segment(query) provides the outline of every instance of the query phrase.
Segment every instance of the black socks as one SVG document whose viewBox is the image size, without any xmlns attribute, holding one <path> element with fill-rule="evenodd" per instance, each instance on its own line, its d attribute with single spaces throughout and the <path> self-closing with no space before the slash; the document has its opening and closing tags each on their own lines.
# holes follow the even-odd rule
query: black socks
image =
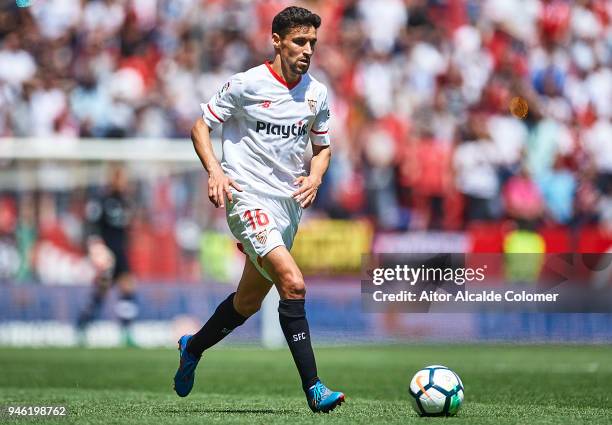
<svg viewBox="0 0 612 425">
<path fill-rule="evenodd" d="M 115 312 L 117 316 L 120 320 L 121 324 L 124 329 L 130 326 L 133 320 L 138 316 L 139 310 L 135 295 L 131 293 L 126 294 L 121 294 L 115 306 Z"/>
<path fill-rule="evenodd" d="M 236 311 L 233 305 L 233 300 L 235 293 L 232 293 L 218 306 L 214 313 L 200 330 L 192 338 L 189 342 L 187 349 L 188 352 L 197 357 L 200 357 L 203 351 L 211 347 L 219 342 L 236 328 L 244 323 L 247 319 Z"/>
<path fill-rule="evenodd" d="M 278 310 L 280 324 L 299 372 L 301 378 L 304 391 L 311 387 L 318 380 L 316 364 L 311 342 L 308 324 L 305 313 L 305 300 L 289 299 L 280 301 Z"/>
<path fill-rule="evenodd" d="M 106 293 L 106 288 L 96 285 L 93 290 L 93 293 L 90 300 L 88 304 L 85 308 L 80 314 L 77 322 L 77 326 L 79 329 L 83 329 L 95 318 L 99 315 Z"/>
<path fill-rule="evenodd" d="M 311 387 L 318 379 L 315 359 L 310 339 L 309 329 L 304 306 L 306 301 L 302 300 L 281 300 L 278 308 L 280 324 L 300 375 L 304 391 Z M 202 328 L 191 339 L 187 348 L 188 352 L 199 358 L 204 351 L 220 341 L 237 327 L 243 324 L 247 319 L 238 313 L 233 305 L 234 292 L 219 305 L 214 313 Z"/>
</svg>

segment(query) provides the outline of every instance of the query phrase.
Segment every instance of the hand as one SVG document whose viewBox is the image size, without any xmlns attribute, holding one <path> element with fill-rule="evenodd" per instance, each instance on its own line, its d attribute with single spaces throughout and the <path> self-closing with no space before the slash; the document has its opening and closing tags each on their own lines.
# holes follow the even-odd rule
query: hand
<svg viewBox="0 0 612 425">
<path fill-rule="evenodd" d="M 230 203 L 233 202 L 232 194 L 230 188 L 230 186 L 242 193 L 242 188 L 233 180 L 227 176 L 221 171 L 217 171 L 209 174 L 208 185 L 208 194 L 210 201 L 214 204 L 216 208 L 224 208 L 224 200 L 226 194 Z"/>
<path fill-rule="evenodd" d="M 299 185 L 301 187 L 291 195 L 299 203 L 302 208 L 308 208 L 314 201 L 316 197 L 318 189 L 321 184 L 321 180 L 316 178 L 312 176 L 299 176 L 294 182 L 295 185 Z"/>
<path fill-rule="evenodd" d="M 113 253 L 100 238 L 92 237 L 88 239 L 87 247 L 89 259 L 97 274 L 104 274 L 110 271 L 115 265 L 115 257 Z"/>
</svg>

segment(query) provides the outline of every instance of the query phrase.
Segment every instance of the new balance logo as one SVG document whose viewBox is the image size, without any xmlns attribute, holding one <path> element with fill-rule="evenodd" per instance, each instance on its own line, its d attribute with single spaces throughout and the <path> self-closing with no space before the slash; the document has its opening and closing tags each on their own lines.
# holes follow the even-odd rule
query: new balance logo
<svg viewBox="0 0 612 425">
<path fill-rule="evenodd" d="M 220 331 L 225 335 L 226 335 L 232 332 L 232 329 L 224 328 Z"/>
<path fill-rule="evenodd" d="M 294 342 L 297 342 L 301 340 L 306 340 L 306 336 L 305 332 L 301 332 L 303 333 L 294 334 L 292 337 Z"/>
<path fill-rule="evenodd" d="M 269 135 L 278 135 L 284 138 L 288 138 L 293 135 L 294 136 L 301 136 L 307 134 L 307 124 L 302 125 L 302 120 L 298 124 L 294 124 L 290 126 L 284 125 L 273 124 L 261 121 L 257 121 L 256 126 L 256 132 L 264 132 Z"/>
<path fill-rule="evenodd" d="M 271 101 L 267 100 L 260 103 L 260 106 L 263 108 L 269 108 L 271 104 Z"/>
</svg>

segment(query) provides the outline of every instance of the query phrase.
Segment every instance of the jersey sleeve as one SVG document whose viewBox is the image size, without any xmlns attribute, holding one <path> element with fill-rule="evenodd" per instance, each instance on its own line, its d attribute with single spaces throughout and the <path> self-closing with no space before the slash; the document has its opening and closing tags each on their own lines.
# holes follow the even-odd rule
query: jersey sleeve
<svg viewBox="0 0 612 425">
<path fill-rule="evenodd" d="M 315 145 L 322 146 L 326 146 L 330 145 L 329 129 L 330 113 L 327 92 L 326 90 L 322 97 L 321 106 L 316 116 L 310 131 L 310 140 Z"/>
<path fill-rule="evenodd" d="M 241 74 L 236 74 L 227 82 L 223 86 L 210 100 L 208 103 L 201 103 L 200 106 L 202 110 L 204 122 L 213 130 L 223 123 L 233 115 L 237 113 L 242 104 L 242 95 L 244 82 Z"/>
</svg>

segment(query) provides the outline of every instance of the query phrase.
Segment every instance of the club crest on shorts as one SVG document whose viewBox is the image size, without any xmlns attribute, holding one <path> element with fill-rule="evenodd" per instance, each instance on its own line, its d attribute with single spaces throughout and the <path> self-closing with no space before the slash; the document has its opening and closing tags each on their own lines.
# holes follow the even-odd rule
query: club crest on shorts
<svg viewBox="0 0 612 425">
<path fill-rule="evenodd" d="M 256 240 L 261 244 L 264 245 L 266 244 L 268 234 L 267 229 L 259 232 L 255 235 Z"/>
<path fill-rule="evenodd" d="M 308 105 L 312 113 L 315 114 L 316 109 L 317 101 L 312 99 L 307 99 Z"/>
</svg>

